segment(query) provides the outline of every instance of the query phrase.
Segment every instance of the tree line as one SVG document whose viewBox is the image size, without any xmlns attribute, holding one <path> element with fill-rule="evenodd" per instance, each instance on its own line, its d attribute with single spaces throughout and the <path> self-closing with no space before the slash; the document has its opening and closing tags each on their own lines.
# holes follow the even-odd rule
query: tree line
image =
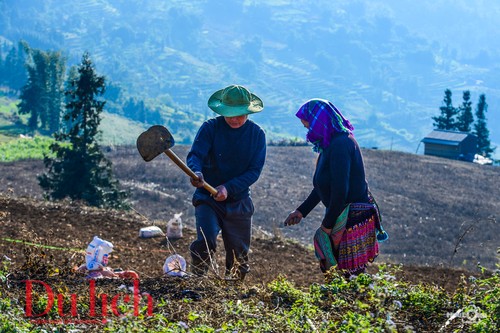
<svg viewBox="0 0 500 333">
<path fill-rule="evenodd" d="M 470 90 L 463 91 L 463 102 L 457 107 L 453 107 L 452 97 L 452 93 L 450 89 L 446 89 L 439 115 L 431 118 L 435 121 L 433 124 L 436 129 L 462 132 L 474 134 L 477 138 L 477 149 L 478 153 L 488 158 L 492 156 L 496 148 L 491 146 L 487 124 L 486 114 L 488 107 L 485 94 L 480 95 L 475 111 L 476 120 L 472 111 L 472 104 Z"/>
<path fill-rule="evenodd" d="M 0 48 L 0 86 L 7 88 L 9 93 L 20 96 L 19 114 L 29 114 L 28 127 L 31 132 L 38 131 L 48 134 L 56 133 L 61 125 L 61 117 L 64 100 L 63 92 L 66 86 L 66 75 L 67 59 L 61 51 L 47 51 L 30 47 L 26 41 L 20 41 L 16 46 L 12 46 L 8 52 L 4 54 L 8 47 L 4 45 Z M 103 97 L 109 102 L 106 111 L 121 115 L 129 119 L 148 124 L 160 123 L 164 121 L 161 107 L 149 107 L 142 99 L 129 96 L 119 85 L 108 82 L 106 91 Z M 68 76 L 72 75 L 71 68 Z"/>
</svg>

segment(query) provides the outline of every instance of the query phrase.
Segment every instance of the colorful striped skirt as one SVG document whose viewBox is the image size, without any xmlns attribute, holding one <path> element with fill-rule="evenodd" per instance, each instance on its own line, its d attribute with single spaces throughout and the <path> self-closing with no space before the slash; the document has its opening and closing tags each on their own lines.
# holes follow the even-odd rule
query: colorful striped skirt
<svg viewBox="0 0 500 333">
<path fill-rule="evenodd" d="M 351 203 L 338 218 L 333 228 L 332 232 L 329 236 L 319 228 L 314 237 L 315 252 L 317 257 L 320 261 L 320 266 L 323 272 L 332 267 L 351 273 L 363 271 L 369 262 L 373 262 L 379 253 L 379 245 L 377 239 L 377 229 L 381 229 L 380 224 L 378 211 L 374 205 L 369 203 Z"/>
<path fill-rule="evenodd" d="M 345 229 L 337 235 L 332 235 L 332 239 L 335 247 L 337 247 L 337 254 L 338 268 L 343 270 L 352 271 L 358 271 L 365 268 L 369 262 L 373 262 L 379 253 L 379 245 L 376 237 L 378 220 L 378 216 L 373 208 L 373 204 L 356 203 L 350 204 L 348 217 L 346 222 Z M 335 246 L 335 239 L 341 238 L 337 246 Z"/>
</svg>

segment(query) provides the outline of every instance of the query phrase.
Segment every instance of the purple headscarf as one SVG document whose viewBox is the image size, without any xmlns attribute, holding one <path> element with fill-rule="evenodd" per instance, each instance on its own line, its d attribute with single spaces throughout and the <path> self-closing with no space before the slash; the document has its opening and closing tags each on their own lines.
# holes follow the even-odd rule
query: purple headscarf
<svg viewBox="0 0 500 333">
<path fill-rule="evenodd" d="M 299 119 L 303 119 L 309 123 L 309 130 L 306 137 L 308 141 L 313 143 L 313 151 L 320 152 L 329 146 L 331 138 L 335 133 L 344 132 L 351 134 L 354 129 L 352 125 L 330 101 L 322 99 L 311 99 L 301 106 L 296 115 Z"/>
</svg>

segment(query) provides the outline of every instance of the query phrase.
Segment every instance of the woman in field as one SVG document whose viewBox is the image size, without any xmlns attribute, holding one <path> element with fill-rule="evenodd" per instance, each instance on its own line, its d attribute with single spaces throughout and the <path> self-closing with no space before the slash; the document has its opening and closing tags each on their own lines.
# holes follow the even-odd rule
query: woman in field
<svg viewBox="0 0 500 333">
<path fill-rule="evenodd" d="M 285 221 L 285 225 L 294 225 L 300 223 L 321 200 L 326 208 L 324 216 L 320 226 L 314 236 L 315 253 L 320 262 L 320 268 L 324 273 L 333 267 L 339 269 L 348 276 L 363 273 L 368 263 L 373 261 L 377 257 L 379 250 L 377 236 L 380 240 L 384 240 L 388 237 L 380 225 L 380 218 L 378 209 L 368 189 L 362 155 L 359 147 L 352 133 L 354 129 L 352 125 L 330 101 L 321 99 L 311 99 L 301 106 L 296 115 L 307 129 L 307 140 L 313 144 L 313 150 L 319 154 L 313 179 L 313 188 L 306 200 L 296 209 L 289 214 Z"/>
</svg>

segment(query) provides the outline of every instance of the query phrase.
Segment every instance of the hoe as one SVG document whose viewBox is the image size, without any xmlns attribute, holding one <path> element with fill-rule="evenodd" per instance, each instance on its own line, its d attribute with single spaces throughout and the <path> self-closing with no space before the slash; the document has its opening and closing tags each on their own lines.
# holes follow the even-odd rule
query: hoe
<svg viewBox="0 0 500 333">
<path fill-rule="evenodd" d="M 160 125 L 154 125 L 140 135 L 137 140 L 137 148 L 140 154 L 145 161 L 148 162 L 152 160 L 157 156 L 164 153 L 179 167 L 189 176 L 194 179 L 200 179 L 171 149 L 175 144 L 175 140 L 168 130 L 168 129 Z M 205 182 L 203 187 L 215 196 L 217 194 L 217 190 L 209 184 Z"/>
</svg>

